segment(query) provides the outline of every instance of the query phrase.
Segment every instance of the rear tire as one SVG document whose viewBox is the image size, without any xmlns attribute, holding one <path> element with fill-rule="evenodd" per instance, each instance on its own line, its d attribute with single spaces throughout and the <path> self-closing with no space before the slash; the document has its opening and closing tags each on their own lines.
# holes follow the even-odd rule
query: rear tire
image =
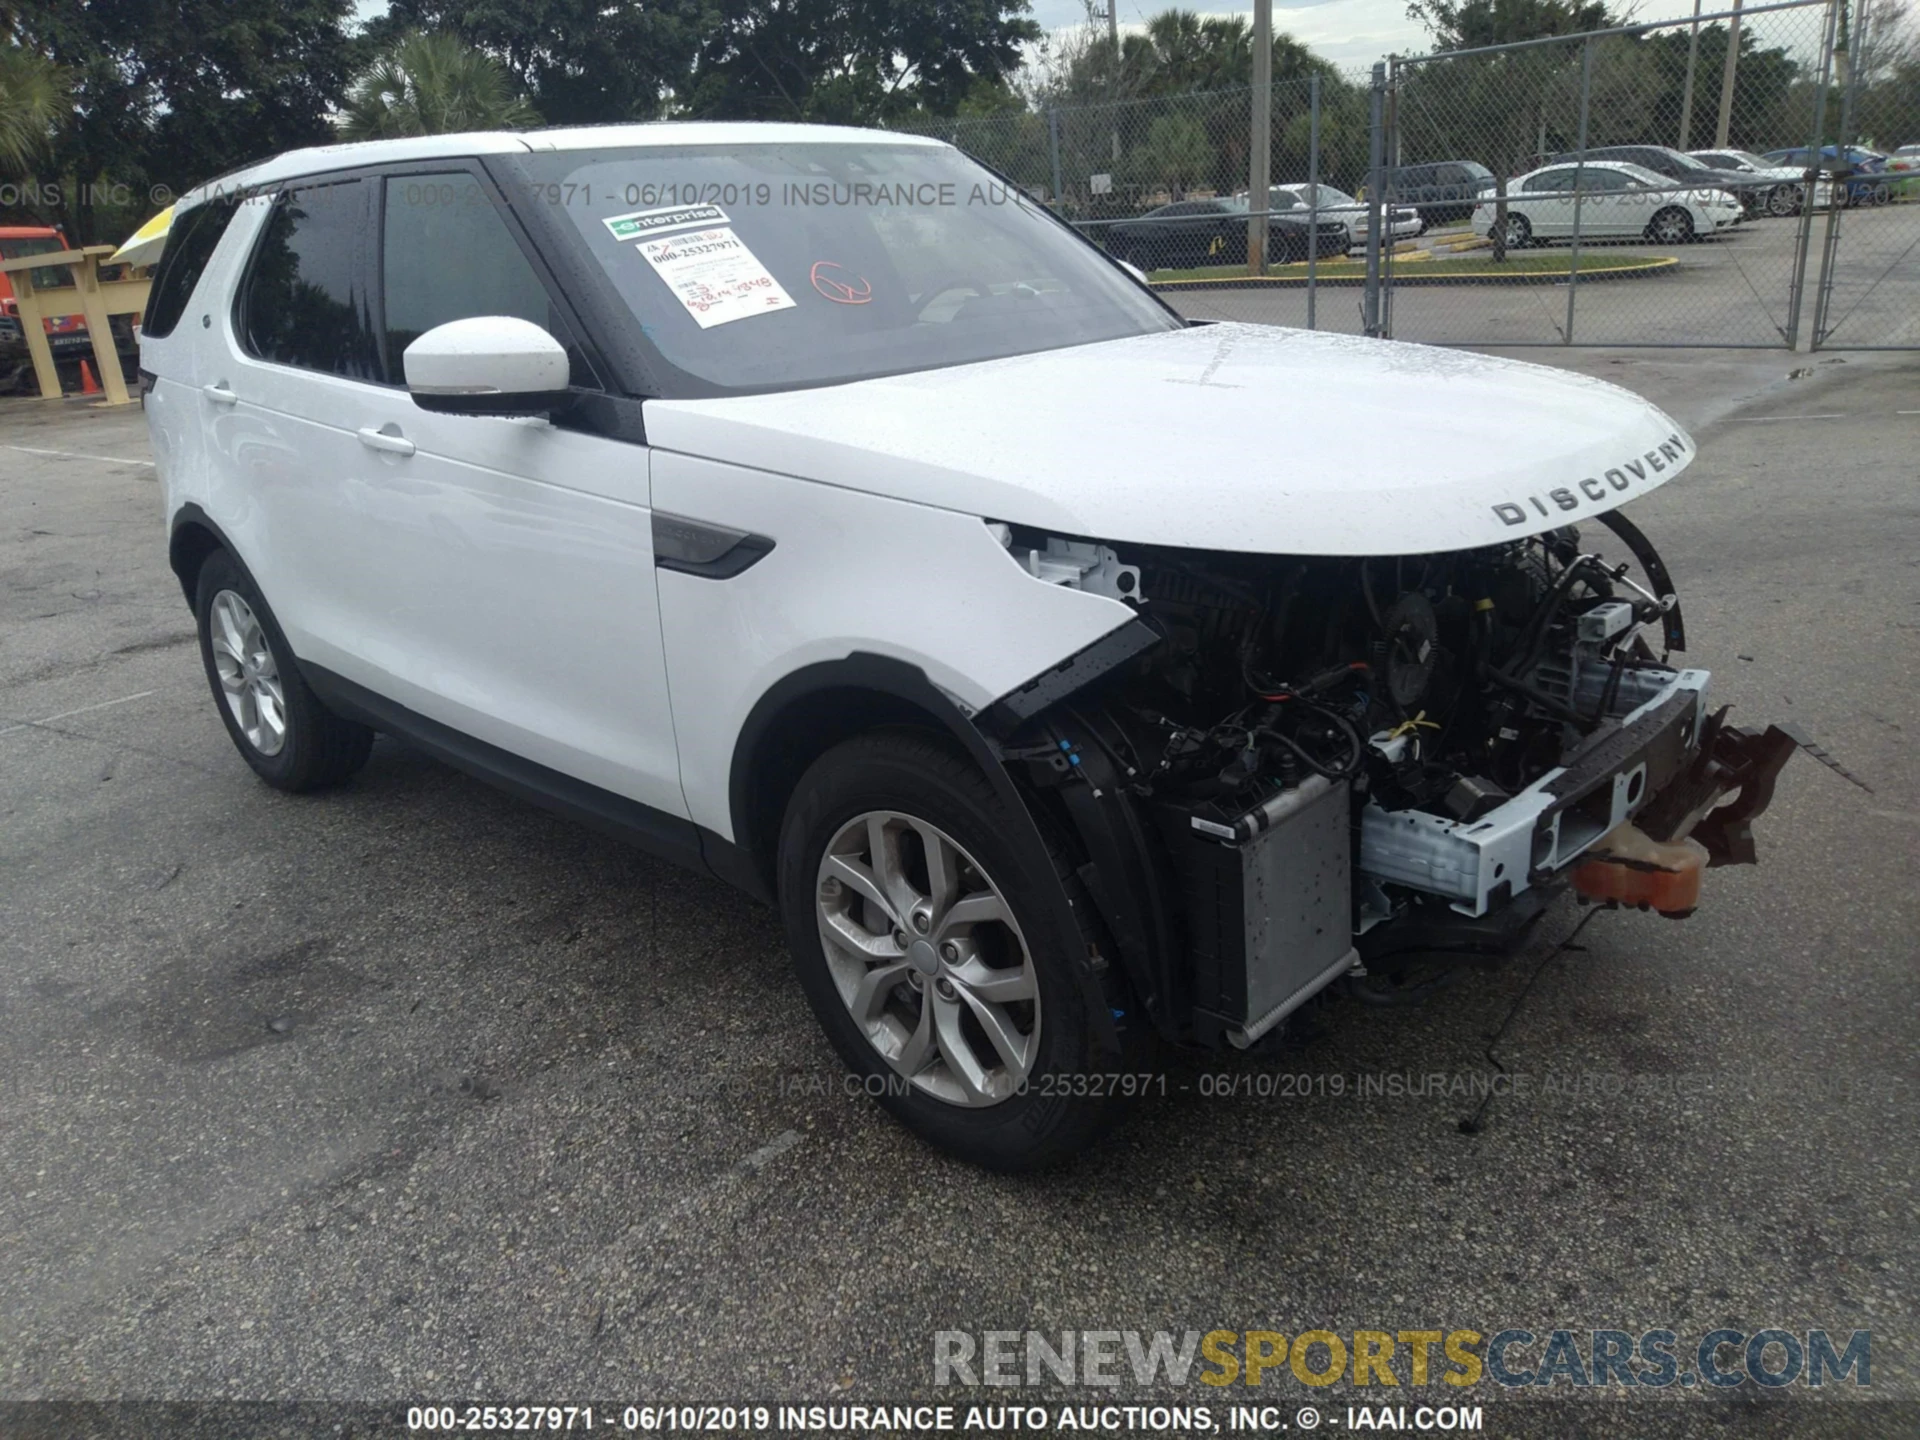
<svg viewBox="0 0 1920 1440">
<path fill-rule="evenodd" d="M 360 769 L 368 759 L 374 732 L 328 711 L 306 684 L 280 627 L 252 579 L 226 550 L 216 550 L 203 562 L 198 576 L 195 606 L 203 664 L 219 714 L 241 756 L 267 784 L 284 791 L 301 792 L 340 784 Z"/>
<path fill-rule="evenodd" d="M 1530 221 L 1524 215 L 1509 213 L 1506 222 L 1506 237 L 1505 242 L 1507 250 L 1519 250 L 1527 248 L 1533 243 Z"/>
<path fill-rule="evenodd" d="M 1071 881 L 1066 856 L 1052 852 L 1056 875 L 1030 874 L 1013 839 L 1027 819 L 1010 814 L 990 783 L 969 761 L 926 732 L 891 728 L 848 740 L 814 762 L 797 785 L 782 826 L 777 865 L 779 899 L 800 983 L 829 1040 L 865 1091 L 907 1127 L 936 1146 L 990 1170 L 1028 1171 L 1060 1163 L 1087 1147 L 1119 1116 L 1120 1097 L 1089 1093 L 1102 1072 L 1123 1068 L 1097 1037 L 1094 1011 L 1101 982 L 1087 972 L 1088 936 L 1058 933 L 1044 887 Z"/>
<path fill-rule="evenodd" d="M 1660 211 L 1653 216 L 1644 232 L 1647 238 L 1654 243 L 1666 245 L 1677 245 L 1689 243 L 1696 238 L 1694 224 L 1690 213 L 1683 208 L 1672 206 Z"/>
<path fill-rule="evenodd" d="M 1796 214 L 1801 207 L 1800 191 L 1798 185 L 1782 184 L 1775 187 L 1768 192 L 1765 208 L 1769 214 L 1777 218 L 1785 218 Z"/>
</svg>

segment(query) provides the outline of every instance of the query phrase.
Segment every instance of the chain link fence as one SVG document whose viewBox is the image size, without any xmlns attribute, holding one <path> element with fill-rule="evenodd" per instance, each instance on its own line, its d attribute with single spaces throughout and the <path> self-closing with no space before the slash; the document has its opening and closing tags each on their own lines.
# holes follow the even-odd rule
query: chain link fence
<svg viewBox="0 0 1920 1440">
<path fill-rule="evenodd" d="M 1851 25 L 1837 28 L 1831 87 L 1838 119 L 1820 148 L 1819 163 L 1850 172 L 1835 183 L 1840 201 L 1819 241 L 1817 297 L 1813 322 L 1813 348 L 1920 349 L 1920 15 L 1893 0 L 1857 2 L 1841 14 Z"/>
<path fill-rule="evenodd" d="M 949 141 L 1048 203 L 1092 241 L 1145 273 L 1184 310 L 1199 317 L 1244 318 L 1248 309 L 1278 323 L 1361 332 L 1368 210 L 1361 198 L 1369 176 L 1372 127 L 1369 73 L 1328 71 L 1271 84 L 1268 105 L 1270 176 L 1264 260 L 1256 264 L 1261 213 L 1249 192 L 1249 157 L 1256 93 L 1246 87 L 920 123 L 909 128 Z M 1227 286 L 1240 287 L 1230 301 L 1222 297 Z"/>
<path fill-rule="evenodd" d="M 1388 265 L 1386 327 L 1399 338 L 1471 343 L 1775 346 L 1793 344 L 1802 323 L 1809 233 L 1845 192 L 1812 163 L 1831 103 L 1830 29 L 1837 11 L 1823 0 L 1795 0 L 1734 12 L 1476 51 L 1445 52 L 1392 65 L 1388 119 L 1389 195 L 1415 201 L 1433 189 L 1435 171 L 1470 170 L 1473 194 L 1438 218 L 1445 241 L 1485 254 L 1487 270 L 1512 270 L 1512 282 L 1453 288 L 1408 286 L 1410 268 Z"/>
<path fill-rule="evenodd" d="M 1356 73 L 1331 70 L 1275 82 L 1268 97 L 1271 188 L 1264 213 L 1247 187 L 1256 95 L 1247 87 L 921 122 L 912 128 L 951 141 L 1044 201 L 1108 252 L 1140 269 L 1183 312 L 1451 344 L 1920 347 L 1920 22 L 1890 0 L 1790 0 L 1671 21 L 1386 62 Z"/>
</svg>

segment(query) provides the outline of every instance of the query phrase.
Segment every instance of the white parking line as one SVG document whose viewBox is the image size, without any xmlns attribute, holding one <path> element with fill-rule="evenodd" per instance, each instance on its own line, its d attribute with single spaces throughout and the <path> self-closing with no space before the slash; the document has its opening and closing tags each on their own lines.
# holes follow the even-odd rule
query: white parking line
<svg viewBox="0 0 1920 1440">
<path fill-rule="evenodd" d="M 1835 412 L 1819 414 L 1736 417 L 1736 423 L 1777 423 L 1810 420 L 1825 420 L 1851 418 L 1844 413 Z"/>
<path fill-rule="evenodd" d="M 108 708 L 150 696 L 158 691 L 146 691 L 45 717 L 39 720 L 19 723 L 0 730 L 0 736 L 44 725 L 75 716 Z"/>
<path fill-rule="evenodd" d="M 5 445 L 0 447 L 17 452 L 47 457 L 76 459 L 108 463 L 145 465 L 150 467 L 155 463 L 151 460 L 104 456 L 77 452 L 71 452 L 14 445 Z"/>
</svg>

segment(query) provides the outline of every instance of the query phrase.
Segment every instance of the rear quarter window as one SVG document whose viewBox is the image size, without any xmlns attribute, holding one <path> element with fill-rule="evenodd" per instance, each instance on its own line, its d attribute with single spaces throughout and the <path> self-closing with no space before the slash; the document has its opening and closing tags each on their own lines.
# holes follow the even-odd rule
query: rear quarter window
<svg viewBox="0 0 1920 1440">
<path fill-rule="evenodd" d="M 238 208 L 236 199 L 224 197 L 213 199 L 177 215 L 156 268 L 142 324 L 142 335 L 151 338 L 163 338 L 174 330 L 214 252 Z"/>
</svg>

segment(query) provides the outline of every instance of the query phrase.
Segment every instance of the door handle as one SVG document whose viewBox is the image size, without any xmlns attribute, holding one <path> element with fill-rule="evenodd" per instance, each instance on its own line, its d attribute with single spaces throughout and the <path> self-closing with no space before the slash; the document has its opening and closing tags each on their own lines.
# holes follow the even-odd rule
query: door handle
<svg viewBox="0 0 1920 1440">
<path fill-rule="evenodd" d="M 371 449 L 403 456 L 410 456 L 415 453 L 415 444 L 396 431 L 392 432 L 385 429 L 362 428 L 357 431 L 357 435 L 362 444 Z"/>
<path fill-rule="evenodd" d="M 207 384 L 202 387 L 203 393 L 216 402 L 223 405 L 232 405 L 237 403 L 239 396 L 227 386 L 225 381 Z"/>
</svg>

